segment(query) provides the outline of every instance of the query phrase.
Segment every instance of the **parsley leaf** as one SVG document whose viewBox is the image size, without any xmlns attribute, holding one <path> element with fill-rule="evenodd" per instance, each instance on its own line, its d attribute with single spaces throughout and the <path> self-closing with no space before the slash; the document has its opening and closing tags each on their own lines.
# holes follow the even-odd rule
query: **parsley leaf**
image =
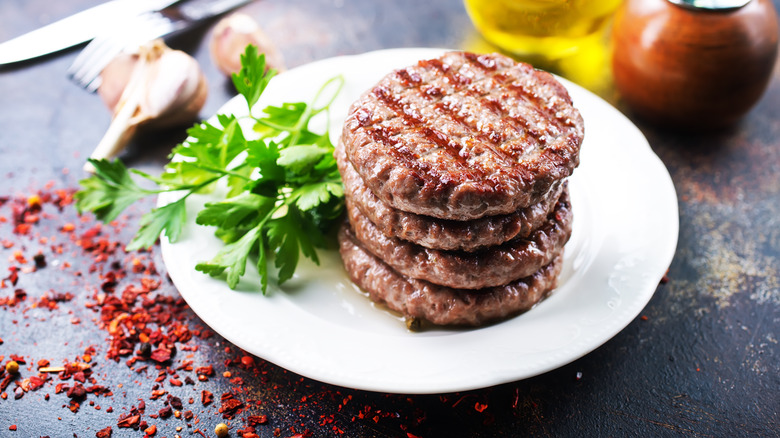
<svg viewBox="0 0 780 438">
<path fill-rule="evenodd" d="M 180 234 L 182 226 L 186 219 L 186 209 L 185 198 L 154 209 L 144 215 L 140 221 L 140 228 L 135 237 L 127 247 L 127 250 L 134 250 L 151 247 L 163 232 L 171 242 L 176 242 Z"/>
<path fill-rule="evenodd" d="M 248 45 L 240 58 L 242 67 L 240 71 L 232 75 L 232 81 L 237 91 L 246 99 L 250 112 L 259 99 L 272 77 L 276 74 L 275 70 L 271 69 L 266 72 L 265 54 L 258 54 L 258 48 L 252 45 Z"/>
<path fill-rule="evenodd" d="M 233 290 L 236 286 L 240 278 L 245 272 L 247 259 L 253 247 L 257 242 L 260 236 L 260 227 L 258 226 L 250 230 L 236 241 L 228 244 L 220 250 L 214 258 L 209 262 L 203 262 L 196 265 L 195 269 L 214 277 L 219 276 L 227 271 L 227 279 L 228 286 Z"/>
<path fill-rule="evenodd" d="M 97 218 L 106 222 L 112 221 L 125 209 L 138 200 L 152 193 L 139 187 L 132 179 L 130 174 L 122 162 L 118 160 L 113 161 L 88 159 L 95 169 L 95 175 L 80 181 L 82 189 L 74 195 L 79 212 L 90 211 L 94 212 Z"/>
</svg>

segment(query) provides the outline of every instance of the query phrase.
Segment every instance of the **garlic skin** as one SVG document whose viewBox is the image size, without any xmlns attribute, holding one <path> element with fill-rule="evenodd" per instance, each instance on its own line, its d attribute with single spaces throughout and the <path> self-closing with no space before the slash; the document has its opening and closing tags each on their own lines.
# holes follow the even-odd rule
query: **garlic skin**
<svg viewBox="0 0 780 438">
<path fill-rule="evenodd" d="M 148 73 L 153 80 L 148 81 L 148 88 L 139 104 L 135 119 L 139 120 L 145 116 L 144 122 L 153 123 L 157 126 L 165 126 L 174 125 L 190 121 L 197 116 L 204 104 L 207 96 L 207 84 L 204 76 L 196 60 L 184 52 L 180 51 L 169 50 L 155 62 L 151 64 Z"/>
<path fill-rule="evenodd" d="M 139 58 L 139 54 L 123 52 L 115 57 L 101 72 L 101 84 L 97 91 L 107 108 L 113 111 L 116 107 L 130 79 L 130 77 Z"/>
<path fill-rule="evenodd" d="M 101 72 L 102 82 L 99 92 L 106 105 L 114 111 L 112 121 L 106 133 L 90 157 L 94 159 L 105 159 L 114 157 L 124 148 L 140 126 L 149 126 L 160 127 L 180 124 L 195 119 L 205 102 L 208 92 L 207 82 L 196 60 L 184 52 L 170 49 L 160 39 L 139 47 L 137 55 L 121 55 Z M 95 168 L 88 162 L 83 169 L 92 172 Z"/>
<path fill-rule="evenodd" d="M 259 52 L 265 54 L 267 68 L 273 68 L 279 71 L 285 70 L 284 60 L 269 37 L 263 31 L 255 20 L 248 15 L 241 13 L 234 13 L 220 20 L 215 27 L 210 40 L 210 52 L 213 62 L 225 75 L 229 76 L 233 73 L 237 73 L 241 68 L 240 55 L 244 53 L 246 46 L 250 44 L 257 46 Z"/>
</svg>

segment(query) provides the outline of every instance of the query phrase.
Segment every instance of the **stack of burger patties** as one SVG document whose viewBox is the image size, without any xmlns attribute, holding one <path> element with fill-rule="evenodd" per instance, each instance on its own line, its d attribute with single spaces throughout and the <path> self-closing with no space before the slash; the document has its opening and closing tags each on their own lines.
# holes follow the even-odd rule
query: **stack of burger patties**
<svg viewBox="0 0 780 438">
<path fill-rule="evenodd" d="M 349 277 L 374 301 L 403 314 L 408 320 L 424 320 L 443 325 L 480 325 L 504 319 L 527 310 L 555 288 L 562 264 L 564 246 L 571 234 L 572 217 L 566 180 L 578 164 L 584 131 L 583 121 L 566 90 L 553 76 L 498 54 L 477 55 L 463 52 L 451 52 L 390 73 L 351 106 L 336 153 L 345 188 L 348 215 L 339 233 L 340 250 Z"/>
</svg>

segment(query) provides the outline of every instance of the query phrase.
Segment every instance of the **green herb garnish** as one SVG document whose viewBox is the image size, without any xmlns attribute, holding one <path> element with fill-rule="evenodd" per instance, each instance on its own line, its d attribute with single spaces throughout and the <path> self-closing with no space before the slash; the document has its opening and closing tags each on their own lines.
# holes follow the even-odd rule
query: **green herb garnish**
<svg viewBox="0 0 780 438">
<path fill-rule="evenodd" d="M 254 259 L 261 277 L 261 290 L 265 293 L 268 283 L 267 260 L 271 254 L 280 284 L 292 277 L 301 254 L 319 264 L 316 248 L 328 247 L 330 232 L 343 211 L 343 189 L 328 132 L 316 133 L 309 130 L 311 119 L 321 113 L 327 117 L 330 105 L 343 85 L 343 78 L 339 76 L 327 81 L 309 104 L 298 102 L 266 107 L 259 116 L 252 115 L 252 110 L 276 71 L 265 69 L 265 56 L 249 45 L 241 58 L 242 70 L 232 77 L 235 87 L 247 102 L 250 115 L 242 118 L 219 114 L 216 123 L 202 122 L 188 129 L 189 139 L 173 148 L 170 162 L 158 178 L 136 170 L 128 170 L 120 160 L 88 160 L 95 168 L 95 175 L 81 181 L 81 190 L 75 194 L 79 211 L 92 211 L 99 220 L 111 221 L 132 203 L 144 197 L 165 192 L 179 192 L 183 195 L 175 202 L 153 209 L 141 218 L 139 231 L 126 249 L 133 250 L 152 246 L 162 232 L 172 242 L 177 241 L 186 218 L 185 200 L 193 193 L 205 193 L 213 190 L 218 181 L 223 181 L 227 191 L 226 199 L 208 204 L 197 214 L 196 223 L 216 227 L 215 235 L 225 242 L 225 246 L 209 261 L 197 264 L 196 269 L 215 277 L 224 276 L 230 288 L 234 288 L 245 273 L 247 260 Z M 247 139 L 238 123 L 249 120 L 259 138 Z M 156 183 L 157 189 L 144 189 L 132 179 L 132 173 Z"/>
</svg>

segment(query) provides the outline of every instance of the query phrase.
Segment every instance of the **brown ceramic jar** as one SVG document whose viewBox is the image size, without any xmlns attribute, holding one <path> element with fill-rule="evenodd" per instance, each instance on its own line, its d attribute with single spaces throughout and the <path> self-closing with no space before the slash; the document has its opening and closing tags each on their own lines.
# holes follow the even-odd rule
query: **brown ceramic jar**
<svg viewBox="0 0 780 438">
<path fill-rule="evenodd" d="M 616 87 L 627 105 L 638 115 L 657 123 L 684 128 L 717 128 L 733 124 L 758 101 L 765 89 L 771 76 L 778 50 L 778 17 L 771 0 L 749 0 L 744 6 L 721 9 L 716 6 L 724 0 L 710 0 L 708 4 L 715 4 L 715 8 L 701 8 L 701 0 L 672 0 L 676 3 L 697 3 L 697 6 L 672 4 L 669 0 L 627 0 L 616 15 L 613 31 L 614 47 L 613 70 Z"/>
</svg>

